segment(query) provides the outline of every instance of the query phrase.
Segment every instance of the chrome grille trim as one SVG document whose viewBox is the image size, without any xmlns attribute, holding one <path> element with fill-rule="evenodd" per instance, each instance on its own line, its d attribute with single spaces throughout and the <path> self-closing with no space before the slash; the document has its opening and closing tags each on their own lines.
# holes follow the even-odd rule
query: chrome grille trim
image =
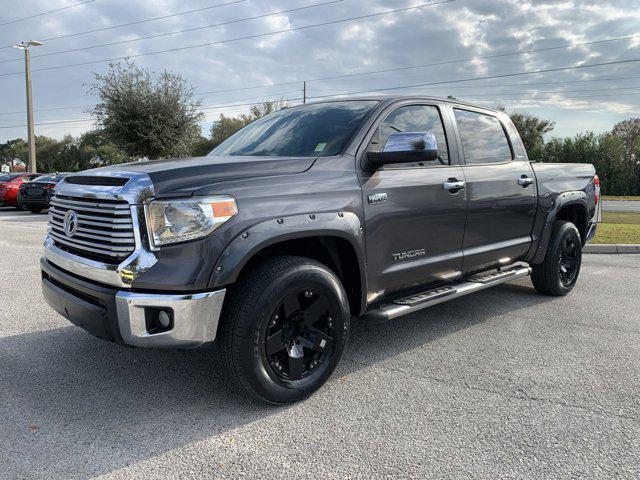
<svg viewBox="0 0 640 480">
<path fill-rule="evenodd" d="M 90 229 L 82 227 L 78 227 L 76 235 L 80 235 L 86 231 L 87 238 L 103 239 L 107 239 L 106 240 L 119 238 L 126 239 L 132 239 L 127 243 L 134 243 L 134 234 L 126 231 L 121 232 L 119 231 L 114 231 L 112 234 L 107 231 L 99 231 L 102 232 L 98 235 L 98 230 Z M 54 219 L 50 219 L 49 223 L 59 228 L 61 231 L 64 227 L 63 223 Z"/>
<path fill-rule="evenodd" d="M 109 203 L 96 201 L 91 199 L 75 200 L 71 197 L 62 196 L 58 195 L 58 196 L 51 200 L 59 203 L 63 206 L 69 206 L 73 208 L 74 206 L 89 207 L 93 207 L 105 209 L 128 210 L 128 204 L 116 203 Z"/>
<path fill-rule="evenodd" d="M 113 228 L 120 228 L 120 225 L 125 226 L 131 229 L 132 223 L 130 218 L 115 218 L 111 219 L 104 217 L 95 216 L 82 214 L 78 214 L 78 218 L 86 221 L 85 223 L 89 224 L 89 222 L 97 222 L 98 226 L 108 226 L 113 224 L 118 226 Z M 67 210 L 59 210 L 54 207 L 50 207 L 49 212 L 58 215 L 63 218 Z"/>
<path fill-rule="evenodd" d="M 82 254 L 83 252 L 95 255 L 105 256 L 111 261 L 125 258 L 135 251 L 136 247 L 133 229 L 133 225 L 130 205 L 125 201 L 105 201 L 88 198 L 67 196 L 57 193 L 52 198 L 49 219 L 49 232 L 54 241 L 59 245 L 72 249 L 72 253 Z M 73 236 L 68 236 L 64 229 L 64 216 L 69 210 L 73 210 L 78 215 L 77 228 Z M 126 227 L 115 232 L 113 226 L 121 224 Z M 87 223 L 87 217 L 92 217 L 91 223 Z"/>
<path fill-rule="evenodd" d="M 62 236 L 50 230 L 49 234 L 54 240 L 54 242 L 63 245 L 93 253 L 115 257 L 120 256 L 120 253 L 109 250 L 92 247 L 87 245 L 92 245 L 91 243 L 87 243 L 78 241 L 74 241 L 72 242 L 66 239 Z"/>
<path fill-rule="evenodd" d="M 104 168 L 71 175 L 57 185 L 55 191 L 54 204 L 49 208 L 50 223 L 49 233 L 44 243 L 44 256 L 51 264 L 86 279 L 125 289 L 131 288 L 132 282 L 158 262 L 157 256 L 150 250 L 144 215 L 143 203 L 155 196 L 153 184 L 146 173 L 125 171 L 119 166 L 114 169 Z M 64 215 L 69 208 L 77 212 L 78 226 L 74 237 L 67 237 L 60 228 L 64 221 Z M 86 176 L 110 178 L 89 184 L 82 181 L 66 182 L 69 178 Z M 122 252 L 113 249 L 125 247 L 128 251 Z M 113 177 L 126 181 L 114 182 Z M 92 235 L 99 238 L 90 238 L 85 235 Z M 77 243 L 86 241 L 89 245 Z M 85 209 L 99 210 L 94 212 Z M 120 243 L 120 239 L 128 243 Z"/>
<path fill-rule="evenodd" d="M 79 210 L 85 212 L 89 212 L 112 215 L 115 216 L 130 216 L 130 212 L 129 205 L 117 205 L 113 206 L 105 204 L 97 204 L 92 202 L 88 202 L 84 205 L 80 202 L 75 201 L 73 202 L 63 200 L 56 196 L 53 196 L 50 203 L 55 207 L 60 208 Z"/>
</svg>

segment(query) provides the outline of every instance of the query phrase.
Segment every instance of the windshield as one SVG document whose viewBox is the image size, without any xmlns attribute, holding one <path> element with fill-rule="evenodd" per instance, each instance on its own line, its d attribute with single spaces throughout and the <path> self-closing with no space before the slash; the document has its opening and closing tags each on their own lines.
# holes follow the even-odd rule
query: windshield
<svg viewBox="0 0 640 480">
<path fill-rule="evenodd" d="M 312 157 L 337 155 L 345 148 L 346 144 L 359 127 L 367 114 L 377 105 L 377 101 L 345 101 L 315 104 L 289 109 L 284 109 L 257 120 L 242 129 L 223 142 L 208 155 L 213 156 L 291 156 Z"/>
<path fill-rule="evenodd" d="M 21 175 L 19 174 L 4 174 L 0 175 L 0 182 L 8 182 L 16 178 L 17 177 Z"/>
</svg>

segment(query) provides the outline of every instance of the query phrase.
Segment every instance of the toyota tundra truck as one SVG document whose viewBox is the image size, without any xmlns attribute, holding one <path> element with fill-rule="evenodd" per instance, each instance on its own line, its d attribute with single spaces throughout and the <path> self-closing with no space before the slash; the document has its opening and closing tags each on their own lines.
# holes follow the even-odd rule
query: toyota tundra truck
<svg viewBox="0 0 640 480">
<path fill-rule="evenodd" d="M 69 175 L 55 187 L 41 265 L 43 297 L 55 311 L 97 337 L 130 347 L 187 349 L 218 343 L 222 367 L 242 392 L 277 405 L 297 401 L 317 390 L 334 371 L 344 350 L 352 317 L 371 322 L 390 320 L 528 275 L 538 293 L 563 297 L 571 291 L 579 277 L 582 249 L 595 233 L 599 198 L 599 180 L 592 165 L 531 163 L 515 126 L 505 113 L 451 100 L 409 96 L 342 99 L 285 108 L 253 122 L 223 142 L 206 157 L 137 162 L 100 168 Z"/>
</svg>

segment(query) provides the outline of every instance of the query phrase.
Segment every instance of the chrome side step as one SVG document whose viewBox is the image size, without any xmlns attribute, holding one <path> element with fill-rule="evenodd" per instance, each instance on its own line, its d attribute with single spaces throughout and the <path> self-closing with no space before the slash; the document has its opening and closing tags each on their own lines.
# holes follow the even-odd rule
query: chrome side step
<svg viewBox="0 0 640 480">
<path fill-rule="evenodd" d="M 518 278 L 530 275 L 532 267 L 526 266 L 517 266 L 493 273 L 473 276 L 458 284 L 427 291 L 396 300 L 390 303 L 380 305 L 366 312 L 362 317 L 367 320 L 382 321 L 389 320 L 456 298 L 488 288 Z"/>
<path fill-rule="evenodd" d="M 455 287 L 450 286 L 437 289 L 421 293 L 407 297 L 394 301 L 395 304 L 412 306 L 423 302 L 432 300 L 450 295 L 455 294 L 457 290 Z"/>
<path fill-rule="evenodd" d="M 499 280 L 508 279 L 508 277 L 512 277 L 517 274 L 515 269 L 510 269 L 506 270 L 502 270 L 494 273 L 488 274 L 482 274 L 473 276 L 468 279 L 468 281 L 486 284 L 495 282 Z"/>
</svg>

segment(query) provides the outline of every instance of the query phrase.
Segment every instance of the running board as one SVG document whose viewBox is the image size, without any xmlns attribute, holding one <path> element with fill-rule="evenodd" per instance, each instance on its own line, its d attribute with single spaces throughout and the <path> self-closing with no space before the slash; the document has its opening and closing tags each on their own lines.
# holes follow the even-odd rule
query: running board
<svg viewBox="0 0 640 480">
<path fill-rule="evenodd" d="M 488 288 L 518 278 L 530 275 L 532 267 L 526 266 L 518 266 L 508 269 L 504 269 L 494 273 L 473 276 L 460 283 L 449 286 L 423 292 L 395 300 L 391 303 L 382 304 L 366 312 L 363 316 L 364 320 L 383 321 L 390 320 L 456 298 Z"/>
</svg>

